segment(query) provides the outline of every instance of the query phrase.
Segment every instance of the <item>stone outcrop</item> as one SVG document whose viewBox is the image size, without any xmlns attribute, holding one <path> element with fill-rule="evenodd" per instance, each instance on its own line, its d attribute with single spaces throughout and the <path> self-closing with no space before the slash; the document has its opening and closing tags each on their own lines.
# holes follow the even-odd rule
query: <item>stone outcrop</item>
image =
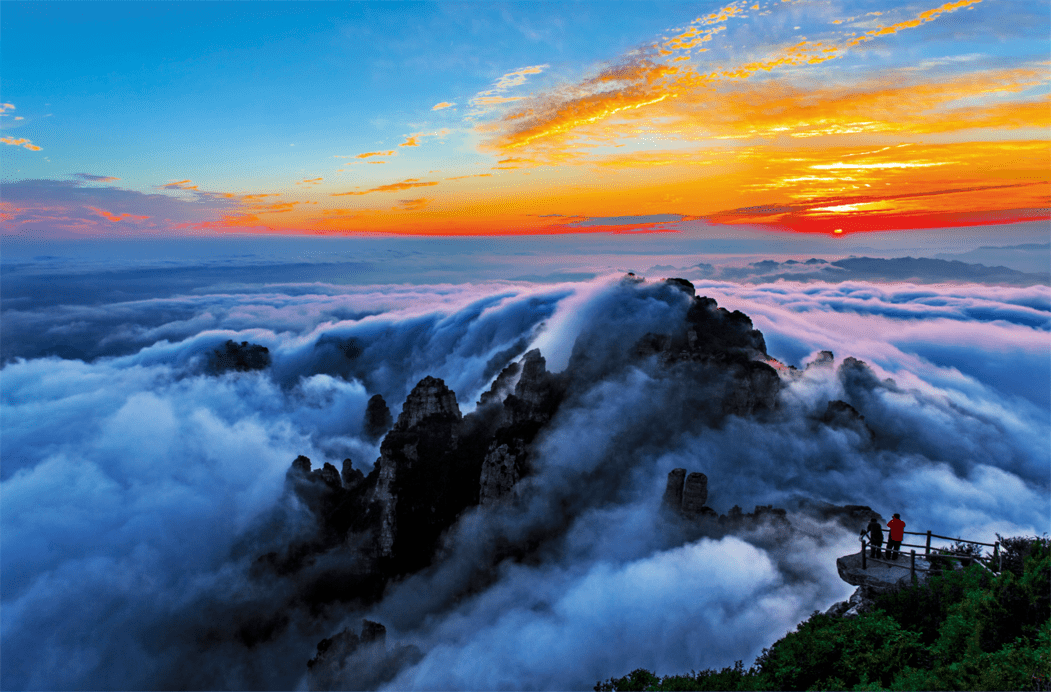
<svg viewBox="0 0 1051 692">
<path fill-rule="evenodd" d="M 497 415 L 497 428 L 482 460 L 480 479 L 480 505 L 491 506 L 503 498 L 515 494 L 515 488 L 519 481 L 531 472 L 529 457 L 531 444 L 541 428 L 554 416 L 565 394 L 566 381 L 546 370 L 546 361 L 537 348 L 526 353 L 519 362 L 505 369 L 496 380 L 488 393 L 482 396 L 481 402 L 493 402 L 497 392 L 505 393 L 502 405 Z"/>
<path fill-rule="evenodd" d="M 392 680 L 402 667 L 414 664 L 422 658 L 421 652 L 414 646 L 395 646 L 389 649 L 386 644 L 386 629 L 381 623 L 366 620 L 362 620 L 362 629 L 360 635 L 347 629 L 318 643 L 316 655 L 307 662 L 309 690 L 357 689 L 374 689 Z"/>
<path fill-rule="evenodd" d="M 866 587 L 860 585 L 847 600 L 836 603 L 826 610 L 826 615 L 848 618 L 852 618 L 870 610 L 874 604 L 874 598 L 876 594 Z"/>
<path fill-rule="evenodd" d="M 378 440 L 393 426 L 393 419 L 387 404 L 381 395 L 377 394 L 370 398 L 367 404 L 363 422 L 363 430 L 366 437 L 371 440 Z"/>
<path fill-rule="evenodd" d="M 432 525 L 425 515 L 438 513 L 440 505 L 448 504 L 452 494 L 441 492 L 451 484 L 466 481 L 449 477 L 458 469 L 446 459 L 456 448 L 462 422 L 462 417 L 454 394 L 442 380 L 428 376 L 419 382 L 409 395 L 396 422 L 381 444 L 381 457 L 376 461 L 377 479 L 371 498 L 380 508 L 378 548 L 381 558 L 393 557 L 400 524 L 405 520 L 417 532 L 416 519 Z M 435 538 L 433 525 L 426 532 L 428 538 Z"/>
<path fill-rule="evenodd" d="M 718 517 L 714 510 L 706 506 L 708 497 L 707 476 L 699 472 L 687 473 L 686 469 L 678 468 L 669 472 L 663 500 L 665 507 L 687 518 L 694 518 L 702 516 Z"/>
<path fill-rule="evenodd" d="M 454 393 L 445 384 L 442 380 L 428 376 L 420 381 L 412 391 L 406 401 L 395 425 L 397 431 L 402 432 L 414 427 L 428 419 L 440 418 L 443 422 L 453 420 L 458 421 L 462 418 Z"/>
<path fill-rule="evenodd" d="M 853 430 L 863 441 L 871 442 L 875 437 L 873 432 L 865 422 L 864 417 L 850 404 L 841 400 L 829 401 L 826 409 L 819 420 L 830 427 Z"/>
<path fill-rule="evenodd" d="M 880 561 L 872 559 L 867 560 L 866 568 L 862 568 L 862 556 L 859 552 L 837 558 L 837 570 L 841 578 L 849 584 L 866 588 L 869 593 L 886 593 L 912 584 L 910 568 L 911 555 L 902 552 L 897 561 Z M 921 557 L 916 558 L 916 577 L 919 582 L 925 580 L 929 564 L 927 560 Z"/>
<path fill-rule="evenodd" d="M 271 364 L 271 358 L 268 347 L 243 341 L 239 344 L 231 340 L 227 340 L 223 345 L 213 350 L 210 356 L 210 368 L 215 372 L 237 371 L 242 372 L 265 369 Z"/>
<path fill-rule="evenodd" d="M 663 502 L 665 506 L 674 511 L 681 511 L 683 496 L 683 491 L 687 470 L 682 468 L 677 468 L 669 472 L 665 491 L 663 498 Z"/>
<path fill-rule="evenodd" d="M 683 513 L 687 515 L 695 515 L 703 513 L 708 498 L 707 477 L 705 474 L 698 472 L 692 472 L 686 476 L 682 492 L 682 503 L 681 508 Z"/>
<path fill-rule="evenodd" d="M 714 299 L 695 295 L 694 285 L 683 279 L 667 279 L 664 284 L 692 296 L 684 323 L 669 333 L 644 335 L 635 346 L 635 354 L 641 358 L 656 357 L 659 363 L 682 379 L 703 381 L 711 396 L 715 400 L 722 415 L 750 415 L 758 411 L 775 408 L 781 385 L 781 378 L 769 363 L 776 361 L 767 354 L 764 338 L 744 313 L 719 308 Z"/>
<path fill-rule="evenodd" d="M 526 463 L 527 451 L 525 442 L 519 438 L 512 438 L 508 441 L 500 443 L 493 441 L 482 463 L 479 500 L 481 505 L 488 506 L 495 504 L 502 498 L 512 494 L 516 485 L 526 473 Z"/>
</svg>

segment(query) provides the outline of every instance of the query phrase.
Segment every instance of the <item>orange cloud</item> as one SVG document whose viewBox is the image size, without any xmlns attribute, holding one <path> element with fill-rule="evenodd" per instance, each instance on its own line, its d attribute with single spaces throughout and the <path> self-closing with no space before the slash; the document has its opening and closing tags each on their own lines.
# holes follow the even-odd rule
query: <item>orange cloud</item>
<svg viewBox="0 0 1051 692">
<path fill-rule="evenodd" d="M 384 192 L 399 191 L 419 187 L 433 186 L 439 183 L 435 181 L 420 181 L 417 179 L 408 179 L 402 182 L 379 186 L 365 191 L 350 191 L 342 193 L 334 193 L 330 196 L 364 195 L 376 192 Z"/>
<path fill-rule="evenodd" d="M 769 81 L 757 84 L 737 84 L 700 95 L 688 94 L 675 105 L 675 114 L 683 121 L 671 126 L 704 137 L 727 138 L 769 137 L 786 135 L 797 138 L 833 135 L 889 132 L 910 133 L 942 132 L 980 127 L 1038 127 L 1047 122 L 1049 113 L 1045 100 L 1035 103 L 1003 103 L 954 109 L 952 103 L 961 99 L 986 98 L 991 94 L 1018 92 L 1048 80 L 1046 73 L 1031 67 L 970 73 L 926 82 L 904 79 L 899 74 L 892 85 L 885 79 L 857 82 L 845 87 L 801 87 L 779 81 Z M 703 111 L 696 107 L 703 102 Z"/>
<path fill-rule="evenodd" d="M 431 110 L 435 111 L 455 106 L 455 103 L 447 102 L 441 102 L 433 106 Z"/>
<path fill-rule="evenodd" d="M 534 96 L 496 122 L 478 129 L 499 133 L 484 144 L 489 148 L 508 149 L 534 145 L 571 146 L 568 137 L 578 132 L 596 136 L 596 125 L 612 118 L 633 120 L 671 115 L 681 117 L 687 105 L 704 104 L 704 108 L 690 120 L 703 122 L 709 108 L 712 87 L 729 82 L 740 82 L 758 73 L 794 66 L 817 65 L 842 56 L 846 50 L 872 39 L 929 22 L 944 14 L 977 4 L 982 0 L 958 0 L 921 13 L 915 19 L 878 28 L 861 37 L 851 35 L 820 41 L 803 40 L 780 49 L 772 56 L 701 74 L 682 65 L 676 66 L 655 62 L 648 57 L 633 55 L 622 64 L 576 83 Z M 728 20 L 742 13 L 748 3 L 734 3 L 695 21 L 694 25 L 656 46 L 658 56 L 694 49 L 723 30 Z M 848 123 L 803 121 L 783 125 L 799 132 L 798 137 L 887 131 L 894 126 L 871 118 Z M 803 101 L 816 104 L 822 102 L 804 95 Z M 773 91 L 783 84 L 758 86 Z M 729 133 L 723 136 L 743 136 L 749 133 Z M 753 112 L 758 109 L 746 108 L 742 112 Z M 611 130 L 610 137 L 619 137 Z M 805 130 L 796 124 L 809 126 Z"/>
<path fill-rule="evenodd" d="M 396 154 L 396 150 L 386 151 L 387 152 L 380 151 L 372 152 L 368 152 L 356 155 L 354 158 L 361 159 L 365 159 L 370 157 L 381 156 L 391 156 Z"/>
<path fill-rule="evenodd" d="M 951 13 L 957 10 L 978 4 L 983 0 L 959 0 L 955 2 L 948 2 L 937 8 L 920 13 L 915 19 L 897 23 L 869 31 L 862 35 L 847 42 L 846 47 L 853 47 L 865 42 L 870 41 L 879 36 L 893 34 L 908 28 L 914 28 L 931 21 L 946 13 Z"/>
<path fill-rule="evenodd" d="M 130 219 L 138 221 L 149 219 L 149 216 L 139 216 L 128 213 L 115 214 L 92 206 L 86 207 L 97 215 L 115 223 Z"/>
<path fill-rule="evenodd" d="M 549 66 L 545 64 L 520 68 L 505 74 L 498 79 L 491 89 L 480 92 L 469 101 L 472 106 L 479 107 L 502 104 L 511 101 L 520 100 L 521 97 L 505 97 L 499 96 L 510 89 L 524 84 L 528 75 L 539 74 Z"/>
<path fill-rule="evenodd" d="M 420 140 L 426 137 L 443 137 L 451 131 L 445 127 L 437 131 L 428 133 L 422 132 L 413 133 L 406 136 L 406 140 L 398 146 L 403 147 L 414 147 L 419 146 Z"/>
<path fill-rule="evenodd" d="M 298 182 L 295 184 L 301 184 L 314 185 L 318 184 L 323 181 L 323 177 L 319 177 L 312 179 L 306 179 Z"/>
<path fill-rule="evenodd" d="M 868 151 L 796 151 L 765 158 L 763 167 L 749 168 L 750 182 L 744 186 L 744 194 L 761 193 L 767 200 L 763 203 L 703 216 L 710 222 L 730 224 L 751 224 L 793 230 L 826 232 L 840 227 L 846 232 L 998 223 L 1049 218 L 1051 203 L 1051 183 L 1046 164 L 1047 143 L 1042 141 L 1010 142 L 965 142 L 941 145 L 895 145 Z"/>
<path fill-rule="evenodd" d="M 466 179 L 470 178 L 483 177 L 490 177 L 493 175 L 490 173 L 484 173 L 480 174 L 476 174 L 460 176 L 451 177 L 445 178 L 446 181 Z"/>
<path fill-rule="evenodd" d="M 193 190 L 197 190 L 198 186 L 194 185 L 194 186 L 188 185 L 193 181 L 188 179 L 187 180 L 179 181 L 166 184 L 161 187 L 164 189 Z"/>
<path fill-rule="evenodd" d="M 19 146 L 31 151 L 40 151 L 41 147 L 35 145 L 28 139 L 22 138 L 16 139 L 9 136 L 0 137 L 0 142 L 8 145 Z M 10 105 L 9 103 L 4 105 Z"/>
</svg>

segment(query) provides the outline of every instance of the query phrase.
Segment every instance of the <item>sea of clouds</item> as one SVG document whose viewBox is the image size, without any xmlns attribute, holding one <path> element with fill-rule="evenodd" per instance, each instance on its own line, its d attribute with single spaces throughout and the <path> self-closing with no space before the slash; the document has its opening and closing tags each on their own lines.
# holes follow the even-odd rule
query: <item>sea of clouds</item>
<svg viewBox="0 0 1051 692">
<path fill-rule="evenodd" d="M 134 285 L 135 291 L 70 281 L 46 299 L 5 291 L 0 389 L 0 570 L 0 687 L 6 689 L 295 688 L 305 685 L 306 664 L 319 640 L 369 617 L 388 626 L 388 640 L 419 646 L 424 658 L 393 681 L 392 688 L 509 689 L 591 688 L 595 681 L 643 666 L 666 674 L 751 660 L 803 618 L 851 593 L 835 572 L 835 557 L 857 549 L 857 532 L 794 512 L 807 501 L 870 505 L 886 517 L 900 511 L 910 528 L 992 542 L 996 536 L 1043 533 L 1051 507 L 1051 290 L 1048 286 L 926 285 L 869 281 L 738 283 L 677 271 L 722 306 L 749 314 L 776 359 L 801 369 L 823 349 L 867 361 L 872 373 L 842 377 L 836 367 L 813 367 L 787 380 L 778 413 L 708 425 L 682 414 L 679 388 L 647 369 L 627 367 L 585 383 L 540 439 L 525 501 L 505 511 L 471 511 L 449 534 L 443 559 L 431 569 L 390 587 L 382 600 L 367 611 L 309 608 L 298 600 L 294 578 L 267 583 L 246 577 L 255 558 L 285 538 L 266 531 L 276 511 L 294 519 L 303 509 L 282 492 L 285 472 L 297 454 L 338 466 L 346 457 L 367 474 L 379 453 L 361 432 L 366 401 L 379 392 L 397 415 L 408 392 L 426 374 L 445 379 L 466 413 L 505 364 L 537 346 L 554 372 L 564 368 L 579 334 L 635 332 L 682 316 L 685 302 L 657 298 L 651 283 L 626 287 L 618 273 L 567 283 L 515 281 L 354 285 L 255 278 L 243 268 L 188 278 L 160 271 L 110 277 Z M 660 501 L 668 471 L 679 466 L 707 474 L 714 509 L 772 504 L 790 509 L 797 530 L 787 534 L 759 527 L 733 535 L 703 535 L 662 515 Z M 266 345 L 273 361 L 265 372 L 215 373 L 208 355 L 228 339 Z M 477 587 L 479 555 L 497 542 L 538 535 L 553 536 L 531 560 L 503 563 Z M 882 441 L 874 446 L 852 431 L 814 424 L 831 398 L 852 401 Z"/>
</svg>

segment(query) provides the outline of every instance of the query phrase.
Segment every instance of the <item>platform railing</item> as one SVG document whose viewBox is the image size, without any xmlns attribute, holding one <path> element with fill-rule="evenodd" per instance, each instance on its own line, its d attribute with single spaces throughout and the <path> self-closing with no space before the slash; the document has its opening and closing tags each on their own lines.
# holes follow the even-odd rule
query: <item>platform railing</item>
<svg viewBox="0 0 1051 692">
<path fill-rule="evenodd" d="M 996 574 L 1002 570 L 1002 556 L 999 549 L 999 541 L 992 544 L 934 534 L 929 530 L 924 533 L 904 531 L 903 534 L 925 537 L 925 544 L 915 544 L 902 542 L 897 550 L 899 554 L 904 553 L 900 548 L 913 548 L 907 554 L 910 559 L 910 575 L 914 581 L 917 571 L 931 571 L 931 566 L 916 566 L 916 548 L 924 548 L 924 558 L 929 560 L 932 555 L 936 558 L 947 558 L 976 563 L 991 573 Z M 866 533 L 860 537 L 861 545 L 862 569 L 867 569 L 867 562 L 871 561 L 892 566 L 899 566 L 897 562 L 868 556 L 868 550 L 871 546 Z M 953 549 L 960 544 L 980 545 L 993 548 L 993 555 L 971 555 L 955 553 Z M 954 545 L 950 547 L 931 546 L 932 539 L 953 541 Z M 891 553 L 881 543 L 879 550 L 884 554 Z"/>
</svg>

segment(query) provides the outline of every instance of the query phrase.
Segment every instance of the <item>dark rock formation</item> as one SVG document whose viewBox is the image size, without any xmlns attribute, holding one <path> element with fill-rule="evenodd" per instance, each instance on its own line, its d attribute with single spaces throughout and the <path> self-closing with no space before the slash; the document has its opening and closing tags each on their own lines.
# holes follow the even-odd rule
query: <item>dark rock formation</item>
<svg viewBox="0 0 1051 692">
<path fill-rule="evenodd" d="M 428 563 L 442 531 L 449 526 L 466 507 L 477 503 L 480 464 L 456 453 L 463 420 L 454 394 L 441 379 L 426 377 L 410 392 L 396 423 L 381 443 L 381 456 L 376 463 L 378 477 L 370 498 L 380 507 L 379 555 L 399 562 L 398 572 L 418 569 Z M 398 542 L 403 549 L 394 553 Z"/>
<path fill-rule="evenodd" d="M 478 406 L 485 406 L 502 403 L 507 395 L 512 392 L 522 367 L 519 362 L 512 362 L 500 372 L 488 391 L 482 394 L 478 402 Z"/>
<path fill-rule="evenodd" d="M 840 400 L 829 401 L 825 411 L 818 420 L 829 427 L 850 430 L 857 434 L 861 440 L 870 443 L 875 439 L 875 432 L 866 424 L 865 419 L 852 405 Z"/>
<path fill-rule="evenodd" d="M 385 401 L 381 395 L 377 394 L 369 398 L 364 416 L 363 430 L 367 438 L 371 440 L 378 440 L 390 429 L 393 423 L 393 418 Z"/>
<path fill-rule="evenodd" d="M 293 463 L 286 475 L 286 488 L 294 493 L 310 510 L 319 515 L 323 515 L 327 513 L 338 499 L 338 493 L 343 489 L 340 474 L 332 464 L 326 462 L 321 469 L 311 470 L 311 461 L 308 457 L 300 455 Z"/>
<path fill-rule="evenodd" d="M 480 504 L 491 505 L 513 492 L 515 485 L 530 472 L 529 452 L 531 444 L 542 427 L 552 419 L 565 395 L 566 380 L 546 371 L 546 362 L 539 350 L 535 349 L 524 355 L 520 362 L 506 368 L 480 402 L 492 402 L 499 392 L 506 393 L 496 419 L 498 426 L 482 460 L 480 479 Z"/>
<path fill-rule="evenodd" d="M 767 363 L 775 362 L 766 352 L 765 341 L 761 333 L 754 329 L 750 319 L 739 311 L 730 312 L 722 308 L 711 298 L 694 296 L 693 284 L 681 279 L 668 279 L 664 284 L 689 294 L 692 299 L 683 324 L 670 333 L 644 335 L 635 346 L 635 353 L 638 358 L 656 357 L 659 363 L 681 379 L 705 382 L 717 411 L 721 415 L 748 415 L 775 407 L 781 384 L 779 374 Z"/>
<path fill-rule="evenodd" d="M 374 689 L 392 680 L 402 667 L 413 665 L 423 657 L 416 646 L 395 646 L 389 650 L 386 645 L 386 628 L 380 623 L 363 620 L 361 636 L 346 629 L 330 638 L 323 639 L 317 646 L 317 654 L 307 662 L 308 674 L 308 686 L 310 690 L 351 690 Z"/>
<path fill-rule="evenodd" d="M 686 469 L 678 468 L 671 471 L 668 475 L 666 489 L 663 498 L 663 502 L 665 506 L 676 511 L 680 511 L 682 506 L 684 484 L 686 475 Z"/>
<path fill-rule="evenodd" d="M 707 481 L 707 476 L 699 472 L 694 472 L 687 474 L 686 469 L 678 468 L 669 472 L 665 491 L 662 502 L 666 507 L 686 518 L 691 519 L 703 516 L 714 517 L 719 515 L 711 508 L 706 506 L 708 496 Z"/>
<path fill-rule="evenodd" d="M 877 593 L 864 586 L 859 586 L 850 597 L 849 600 L 838 602 L 826 610 L 825 614 L 831 616 L 849 618 L 855 617 L 871 609 L 874 604 L 874 599 Z"/>
<path fill-rule="evenodd" d="M 395 422 L 379 394 L 369 401 L 363 427 L 366 435 L 382 436 L 379 458 L 366 476 L 345 459 L 341 474 L 330 463 L 311 471 L 309 458 L 299 457 L 288 472 L 287 490 L 315 515 L 317 530 L 286 549 L 260 557 L 255 571 L 291 575 L 306 583 L 307 600 L 313 608 L 334 602 L 352 602 L 364 607 L 378 599 L 389 582 L 429 567 L 441 553 L 447 533 L 465 512 L 518 502 L 528 490 L 535 446 L 565 407 L 575 406 L 600 382 L 614 382 L 633 367 L 663 381 L 678 400 L 670 415 L 688 425 L 719 426 L 727 415 L 765 415 L 776 407 L 781 378 L 771 366 L 763 338 L 744 314 L 719 308 L 713 299 L 697 296 L 691 283 L 675 278 L 653 287 L 635 288 L 645 280 L 630 275 L 623 282 L 622 290 L 645 290 L 683 317 L 661 332 L 628 338 L 601 328 L 577 338 L 565 372 L 550 373 L 539 350 L 530 351 L 502 369 L 471 414 L 462 415 L 454 392 L 440 379 L 426 376 L 413 388 Z M 727 532 L 760 524 L 786 525 L 785 510 L 763 505 L 746 515 L 736 506 L 724 517 L 708 506 L 707 476 L 677 468 L 670 474 L 663 501 L 688 533 Z M 376 636 L 343 632 L 322 643 L 311 665 L 310 688 L 327 689 L 342 685 L 361 688 L 372 684 L 351 671 L 385 669 L 361 653 L 376 645 Z M 526 537 L 499 539 L 477 569 L 480 582 L 504 559 L 530 559 L 546 540 L 559 538 L 557 520 Z M 596 493 L 620 492 L 625 475 L 595 475 Z M 577 512 L 568 496 L 562 512 Z M 841 425 L 838 410 L 827 425 Z M 376 660 L 393 661 L 388 653 Z"/>
<path fill-rule="evenodd" d="M 242 341 L 240 344 L 228 339 L 223 345 L 213 350 L 210 356 L 210 367 L 213 372 L 220 373 L 228 371 L 237 371 L 241 372 L 266 369 L 272 361 L 267 347 Z"/>
<path fill-rule="evenodd" d="M 707 481 L 707 476 L 699 472 L 692 472 L 686 476 L 682 493 L 682 503 L 681 508 L 683 513 L 688 516 L 702 513 L 707 501 L 708 496 Z"/>
<path fill-rule="evenodd" d="M 365 480 L 365 476 L 361 471 L 354 468 L 352 459 L 344 459 L 341 474 L 341 478 L 344 488 L 348 490 L 352 490 L 360 485 Z"/>
<path fill-rule="evenodd" d="M 494 504 L 502 498 L 511 494 L 516 485 L 527 472 L 526 461 L 528 452 L 524 440 L 512 437 L 508 441 L 501 443 L 494 441 L 483 460 L 480 481 L 479 501 L 481 505 L 486 506 Z"/>
<path fill-rule="evenodd" d="M 820 520 L 827 521 L 835 521 L 848 530 L 856 532 L 865 527 L 870 518 L 875 517 L 878 522 L 884 523 L 881 515 L 865 505 L 855 505 L 851 504 L 840 506 L 824 502 L 805 499 L 800 502 L 798 509 Z"/>
</svg>

